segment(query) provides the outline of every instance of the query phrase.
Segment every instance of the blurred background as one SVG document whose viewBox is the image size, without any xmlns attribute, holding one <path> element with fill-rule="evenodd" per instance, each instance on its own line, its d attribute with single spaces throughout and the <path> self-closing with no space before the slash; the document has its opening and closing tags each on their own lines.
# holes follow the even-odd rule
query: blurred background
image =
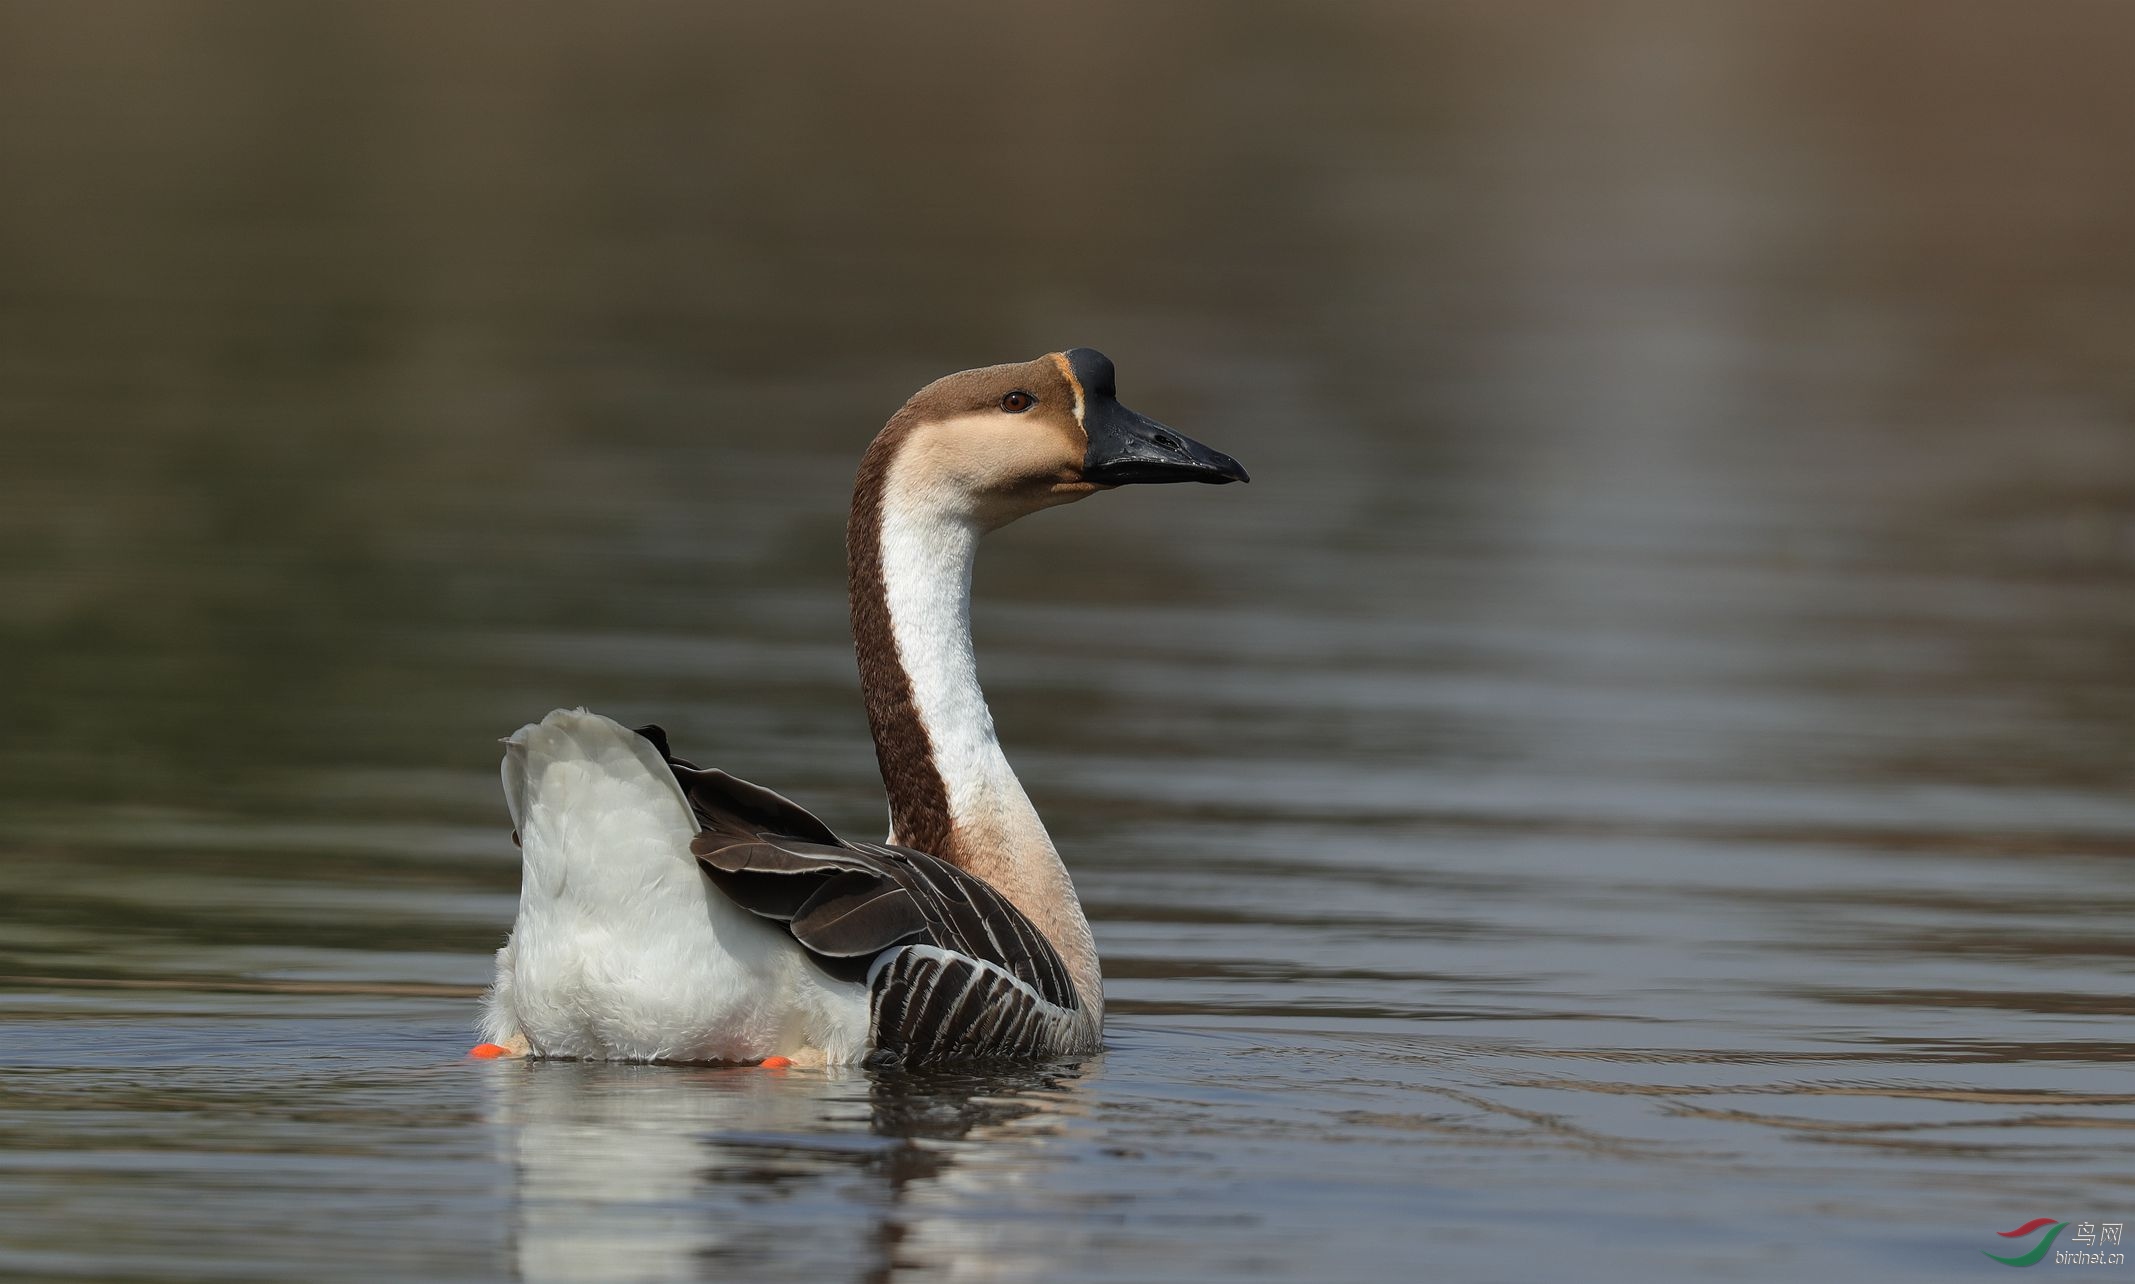
<svg viewBox="0 0 2135 1284">
<path fill-rule="evenodd" d="M 2135 10 L 2108 0 L 1711 2 L 720 6 L 178 0 L 154 5 L 0 5 L 0 1268 L 77 1277 L 966 1278 L 1388 1278 L 1431 1260 L 1459 1278 L 1951 1278 L 2024 1220 L 2125 1214 L 2135 809 L 2135 76 Z M 558 704 L 666 724 L 680 752 L 775 786 L 856 836 L 879 830 L 882 804 L 845 632 L 841 526 L 859 451 L 906 395 L 943 372 L 1079 345 L 1111 355 L 1128 403 L 1242 459 L 1254 486 L 1121 492 L 1022 524 L 990 540 L 977 580 L 980 661 L 1006 745 L 1074 869 L 1108 964 L 1114 1050 L 1089 1066 L 980 1083 L 459 1064 L 517 892 L 493 741 Z"/>
</svg>

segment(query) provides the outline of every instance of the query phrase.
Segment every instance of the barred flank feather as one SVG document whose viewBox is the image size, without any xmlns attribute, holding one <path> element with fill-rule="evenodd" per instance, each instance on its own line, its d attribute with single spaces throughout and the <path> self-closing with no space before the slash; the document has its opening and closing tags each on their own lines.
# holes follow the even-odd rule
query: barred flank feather
<svg viewBox="0 0 2135 1284">
<path fill-rule="evenodd" d="M 1078 1049 L 1079 1025 L 1075 1008 L 1050 1002 L 996 964 L 930 945 L 910 945 L 882 955 L 871 979 L 871 1027 L 875 1049 L 871 1064 L 917 1063 L 943 1059 L 1028 1058 Z"/>
</svg>

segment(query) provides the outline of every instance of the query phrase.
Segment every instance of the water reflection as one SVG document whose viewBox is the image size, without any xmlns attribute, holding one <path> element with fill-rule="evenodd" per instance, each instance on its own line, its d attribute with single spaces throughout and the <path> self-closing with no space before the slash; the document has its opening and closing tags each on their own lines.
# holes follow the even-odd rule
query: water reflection
<svg viewBox="0 0 2135 1284">
<path fill-rule="evenodd" d="M 1041 1274 L 1044 1262 L 1009 1248 L 970 1207 L 1005 1187 L 1038 1184 L 1057 1155 L 1065 1124 L 1080 1114 L 1081 1064 L 989 1072 L 891 1073 L 554 1063 L 500 1067 L 490 1086 L 488 1120 L 512 1177 L 510 1252 L 517 1277 L 529 1280 L 667 1280 L 769 1269 L 797 1276 L 819 1263 L 818 1279 L 889 1280 L 909 1268 L 934 1277 L 1017 1279 Z"/>
</svg>

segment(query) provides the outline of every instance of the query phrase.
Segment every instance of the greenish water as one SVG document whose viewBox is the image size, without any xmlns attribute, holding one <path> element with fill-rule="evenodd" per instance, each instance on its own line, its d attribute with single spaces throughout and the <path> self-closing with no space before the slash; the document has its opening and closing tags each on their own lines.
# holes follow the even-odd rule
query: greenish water
<svg viewBox="0 0 2135 1284">
<path fill-rule="evenodd" d="M 769 14 L 397 4 L 184 3 L 14 7 L 0 22 L 0 1272 L 57 1279 L 1933 1279 L 1996 1276 L 1997 1233 L 2038 1217 L 2119 1222 L 2133 1208 L 2135 860 L 2135 180 L 2129 12 L 2115 6 L 1178 4 L 1032 12 L 818 5 Z M 902 397 L 937 373 L 1083 343 L 1111 353 L 1129 403 L 1241 458 L 1255 484 L 1108 494 L 995 536 L 978 568 L 979 658 L 1005 742 L 1073 868 L 1106 959 L 1111 1047 L 1090 1062 L 982 1077 L 470 1063 L 474 999 L 515 909 L 517 866 L 495 780 L 496 738 L 559 704 L 666 724 L 680 753 L 780 788 L 850 834 L 877 832 L 883 811 L 844 628 L 841 523 L 858 451 Z"/>
</svg>

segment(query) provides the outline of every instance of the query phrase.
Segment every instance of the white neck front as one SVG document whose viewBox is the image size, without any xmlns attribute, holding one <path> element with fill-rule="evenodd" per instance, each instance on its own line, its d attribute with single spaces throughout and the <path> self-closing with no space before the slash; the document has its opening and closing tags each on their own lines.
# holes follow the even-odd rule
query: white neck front
<svg viewBox="0 0 2135 1284">
<path fill-rule="evenodd" d="M 895 645 L 912 687 L 913 701 L 932 746 L 936 767 L 947 790 L 951 822 L 964 824 L 1001 809 L 1004 803 L 1025 813 L 1034 825 L 1037 817 L 1003 754 L 978 679 L 971 637 L 971 583 L 979 530 L 967 517 L 931 506 L 902 503 L 893 487 L 885 505 L 883 528 L 883 578 Z"/>
<path fill-rule="evenodd" d="M 1043 824 L 1003 752 L 978 679 L 971 635 L 971 583 L 977 544 L 987 525 L 951 491 L 927 484 L 893 467 L 885 490 L 880 531 L 882 580 L 895 648 L 947 798 L 954 852 L 942 853 L 995 886 L 1048 936 L 1091 1006 L 1101 1004 L 1101 987 L 1092 937 L 1068 875 Z"/>
</svg>

